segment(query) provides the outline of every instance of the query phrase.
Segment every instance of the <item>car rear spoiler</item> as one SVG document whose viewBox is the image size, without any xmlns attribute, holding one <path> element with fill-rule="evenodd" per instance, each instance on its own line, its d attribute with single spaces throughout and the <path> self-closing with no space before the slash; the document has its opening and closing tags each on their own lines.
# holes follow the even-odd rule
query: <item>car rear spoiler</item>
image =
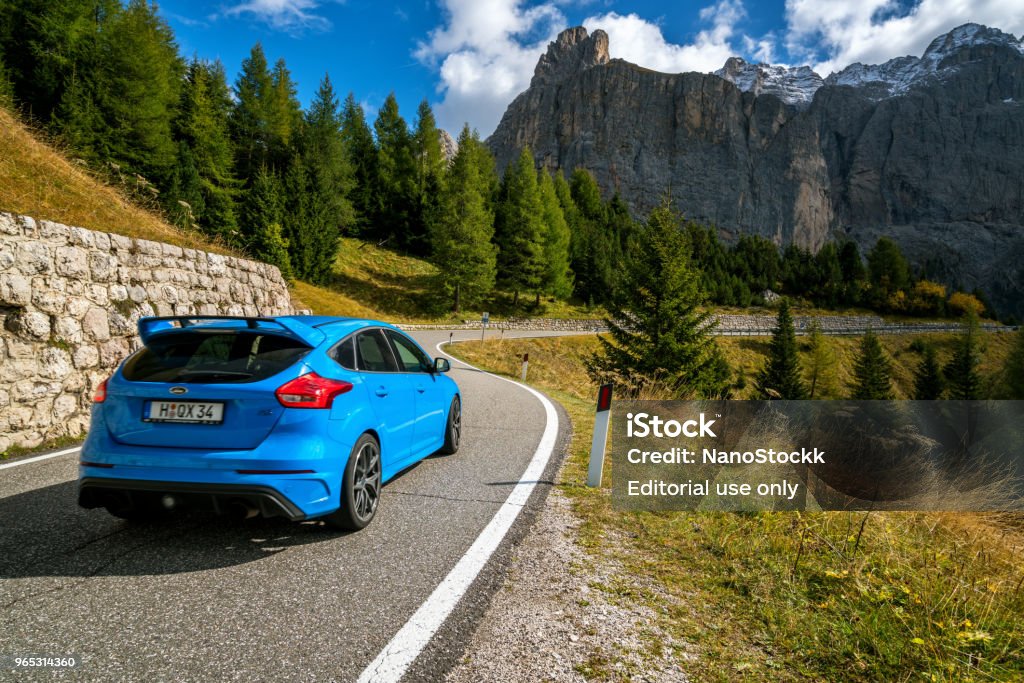
<svg viewBox="0 0 1024 683">
<path fill-rule="evenodd" d="M 292 317 L 279 318 L 205 315 L 185 315 L 181 316 L 145 317 L 138 319 L 138 333 L 144 344 L 155 336 L 164 333 L 188 328 L 207 326 L 225 329 L 241 329 L 244 322 L 244 329 L 259 330 L 277 334 L 284 334 L 299 340 L 313 348 L 326 339 L 326 335 L 321 331 Z"/>
</svg>

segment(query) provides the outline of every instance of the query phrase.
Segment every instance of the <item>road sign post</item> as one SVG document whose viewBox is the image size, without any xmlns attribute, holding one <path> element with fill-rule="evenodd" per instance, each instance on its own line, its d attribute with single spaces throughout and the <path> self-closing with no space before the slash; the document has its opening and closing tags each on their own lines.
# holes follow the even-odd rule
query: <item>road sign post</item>
<svg viewBox="0 0 1024 683">
<path fill-rule="evenodd" d="M 525 382 L 526 380 L 528 367 L 529 355 L 528 353 L 524 353 L 522 358 L 521 381 Z"/>
<path fill-rule="evenodd" d="M 489 313 L 485 311 L 482 315 L 482 322 L 481 341 L 484 341 L 486 329 L 489 321 Z"/>
<path fill-rule="evenodd" d="M 587 487 L 600 487 L 603 473 L 603 465 L 606 448 L 610 422 L 610 409 L 612 394 L 612 384 L 604 384 L 599 388 L 588 471 Z"/>
</svg>

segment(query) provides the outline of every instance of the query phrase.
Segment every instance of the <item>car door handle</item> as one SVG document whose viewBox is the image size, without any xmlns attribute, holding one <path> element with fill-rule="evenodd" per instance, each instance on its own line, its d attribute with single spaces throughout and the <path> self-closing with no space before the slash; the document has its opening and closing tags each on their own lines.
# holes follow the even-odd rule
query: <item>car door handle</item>
<svg viewBox="0 0 1024 683">
<path fill-rule="evenodd" d="M 375 390 L 376 395 L 380 397 L 384 397 L 388 395 L 388 391 L 386 387 L 382 386 L 380 386 Z"/>
<path fill-rule="evenodd" d="M 420 393 L 424 393 L 426 389 L 425 390 L 425 386 L 421 385 L 417 385 L 416 388 L 416 390 Z"/>
</svg>

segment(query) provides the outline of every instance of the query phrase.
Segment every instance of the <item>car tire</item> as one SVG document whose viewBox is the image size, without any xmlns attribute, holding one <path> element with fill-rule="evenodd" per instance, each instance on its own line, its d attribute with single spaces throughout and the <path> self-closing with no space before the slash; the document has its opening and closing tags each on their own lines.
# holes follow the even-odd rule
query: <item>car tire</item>
<svg viewBox="0 0 1024 683">
<path fill-rule="evenodd" d="M 378 442 L 371 434 L 363 434 L 353 447 L 342 476 L 341 497 L 341 505 L 339 509 L 325 518 L 328 524 L 335 528 L 347 531 L 357 531 L 366 527 L 372 520 L 375 515 L 379 501 L 382 475 L 380 447 Z"/>
<path fill-rule="evenodd" d="M 444 443 L 439 452 L 442 454 L 453 454 L 457 452 L 459 448 L 461 437 L 461 403 L 458 395 L 453 397 L 450 407 L 446 424 Z"/>
</svg>

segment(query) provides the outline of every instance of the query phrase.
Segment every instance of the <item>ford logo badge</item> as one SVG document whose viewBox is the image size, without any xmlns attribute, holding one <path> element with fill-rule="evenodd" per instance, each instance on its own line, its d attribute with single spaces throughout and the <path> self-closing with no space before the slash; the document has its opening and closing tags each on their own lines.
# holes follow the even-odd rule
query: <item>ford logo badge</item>
<svg viewBox="0 0 1024 683">
<path fill-rule="evenodd" d="M 170 393 L 177 395 L 181 395 L 187 393 L 187 388 L 182 386 L 174 386 L 169 389 Z"/>
</svg>

